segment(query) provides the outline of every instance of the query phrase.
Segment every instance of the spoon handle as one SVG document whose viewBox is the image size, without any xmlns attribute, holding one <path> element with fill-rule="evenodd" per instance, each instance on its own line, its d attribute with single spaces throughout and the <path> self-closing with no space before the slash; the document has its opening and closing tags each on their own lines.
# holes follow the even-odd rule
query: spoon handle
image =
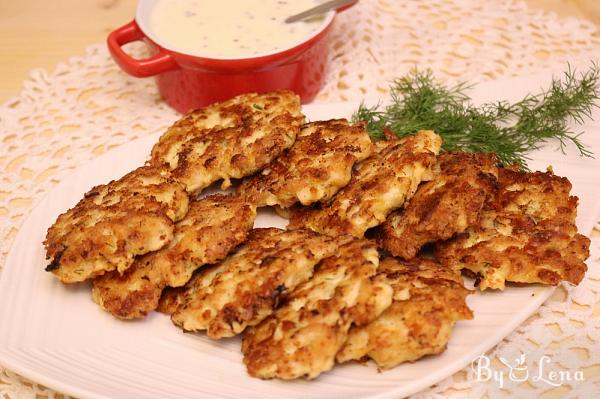
<svg viewBox="0 0 600 399">
<path fill-rule="evenodd" d="M 287 23 L 291 23 L 299 21 L 311 16 L 323 13 L 328 11 L 334 9 L 340 8 L 356 1 L 357 0 L 331 0 L 307 10 L 289 17 L 284 21 Z"/>
</svg>

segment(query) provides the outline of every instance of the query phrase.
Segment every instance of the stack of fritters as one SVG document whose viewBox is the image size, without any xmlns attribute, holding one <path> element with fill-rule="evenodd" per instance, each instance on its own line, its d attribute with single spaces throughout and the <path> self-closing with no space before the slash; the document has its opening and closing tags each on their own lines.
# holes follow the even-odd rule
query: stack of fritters
<svg viewBox="0 0 600 399">
<path fill-rule="evenodd" d="M 392 289 L 381 276 L 376 276 L 379 260 L 376 246 L 364 240 L 354 239 L 340 246 L 335 256 L 324 259 L 316 266 L 314 275 L 311 279 L 298 286 L 296 290 L 289 294 L 278 309 L 258 326 L 250 328 L 243 341 L 242 348 L 245 363 L 250 375 L 262 378 L 292 379 L 301 377 L 314 378 L 323 372 L 332 368 L 335 362 L 335 356 L 346 340 L 351 325 L 364 326 L 374 320 L 390 305 L 392 298 Z"/>
<path fill-rule="evenodd" d="M 182 186 L 171 178 L 167 170 L 153 167 L 140 167 L 118 180 L 92 188 L 76 206 L 58 217 L 57 221 L 48 229 L 45 245 L 47 258 L 50 262 L 45 270 L 52 271 L 63 283 L 76 283 L 115 270 L 122 273 L 130 267 L 135 257 L 157 250 L 168 244 L 173 237 L 174 223 L 184 217 L 188 208 L 188 197 Z"/>
<path fill-rule="evenodd" d="M 246 327 L 255 325 L 271 314 L 279 304 L 280 298 L 311 277 L 315 266 L 322 259 L 332 255 L 337 249 L 336 240 L 307 230 L 290 231 L 273 228 L 251 230 L 248 240 L 226 259 L 213 267 L 200 270 L 186 286 L 178 292 L 177 304 L 171 316 L 174 323 L 187 331 L 197 331 L 206 330 L 208 336 L 215 339 L 233 336 L 242 332 Z"/>
<path fill-rule="evenodd" d="M 421 185 L 406 207 L 392 213 L 380 227 L 377 233 L 379 246 L 394 255 L 406 259 L 414 258 L 424 244 L 448 239 L 472 226 L 478 222 L 480 213 L 485 203 L 495 196 L 498 172 L 495 157 L 483 154 L 467 153 L 444 153 L 439 156 L 435 176 L 432 180 Z"/>
<path fill-rule="evenodd" d="M 223 186 L 228 186 L 230 177 L 240 178 L 255 173 L 273 160 L 293 144 L 304 118 L 300 111 L 299 97 L 288 91 L 260 94 L 247 94 L 189 113 L 169 128 L 152 150 L 150 165 L 138 168 L 120 179 L 94 188 L 72 209 L 61 215 L 49 229 L 45 243 L 49 264 L 46 270 L 54 272 L 64 283 L 79 282 L 109 273 L 95 282 L 94 299 L 106 309 L 123 318 L 140 317 L 154 306 L 157 296 L 165 285 L 184 285 L 195 268 L 218 261 L 245 238 L 239 232 L 251 228 L 255 210 L 243 199 L 215 198 L 219 205 L 207 199 L 196 204 L 188 219 L 179 224 L 174 242 L 175 223 L 184 218 L 188 210 L 188 193 L 196 195 L 213 182 L 224 178 Z M 194 234 L 202 235 L 200 241 L 188 242 L 197 238 Z M 168 248 L 159 253 L 153 253 L 168 244 Z M 212 236 L 206 235 L 207 228 L 213 229 Z M 135 261 L 135 268 L 125 274 Z"/>
<path fill-rule="evenodd" d="M 470 293 L 464 286 L 459 274 L 433 261 L 421 258 L 416 258 L 410 261 L 402 261 L 392 258 L 385 258 L 380 265 L 380 274 L 393 287 L 393 303 L 375 320 L 366 326 L 357 325 L 351 329 L 346 343 L 337 354 L 337 362 L 345 362 L 351 360 L 359 360 L 365 357 L 372 358 L 380 368 L 390 368 L 407 361 L 414 361 L 426 355 L 441 353 L 445 349 L 456 320 L 472 319 L 472 313 L 465 303 L 466 296 Z"/>
<path fill-rule="evenodd" d="M 400 207 L 413 196 L 420 182 L 432 179 L 432 170 L 436 161 L 436 156 L 442 144 L 440 137 L 431 131 L 421 131 L 416 134 L 400 140 L 390 139 L 380 144 L 379 151 L 364 161 L 358 164 L 348 185 L 340 190 L 328 203 L 318 205 L 312 208 L 297 208 L 292 211 L 289 228 L 306 228 L 333 236 L 349 234 L 362 239 L 366 230 L 383 222 L 391 211 Z"/>
<path fill-rule="evenodd" d="M 249 375 L 261 378 L 314 378 L 337 363 L 372 358 L 382 369 L 444 351 L 456 321 L 472 318 L 459 270 L 473 273 L 480 288 L 504 288 L 506 281 L 554 284 L 564 280 L 577 284 L 585 274 L 589 240 L 576 232 L 575 221 L 577 198 L 569 196 L 570 182 L 549 172 L 528 173 L 512 168 L 498 168 L 495 157 L 483 154 L 447 153 L 437 156 L 443 142 L 436 133 L 425 130 L 399 140 L 393 136 L 372 144 L 363 124 L 353 125 L 342 119 L 303 124 L 298 97 L 289 91 L 261 94 L 248 94 L 192 112 L 169 128 L 152 150 L 150 165 L 141 167 L 118 180 L 92 189 L 74 208 L 61 215 L 49 230 L 45 243 L 50 264 L 46 268 L 67 284 L 92 279 L 94 301 L 117 317 L 127 319 L 142 317 L 154 309 L 170 314 L 173 322 L 186 331 L 205 331 L 212 340 L 245 333 L 242 350 Z M 252 229 L 257 208 L 268 205 L 290 213 L 289 229 Z M 199 198 L 200 192 L 222 178 L 222 187 L 229 187 L 231 178 L 243 178 L 236 195 L 215 195 Z M 437 261 L 417 255 L 426 243 L 435 243 Z M 405 260 L 386 256 L 380 263 L 378 248 Z"/>
<path fill-rule="evenodd" d="M 238 191 L 259 207 L 269 205 L 287 208 L 299 202 L 303 205 L 307 205 L 328 200 L 341 188 L 347 185 L 351 178 L 353 166 L 371 155 L 375 148 L 363 124 L 351 125 L 345 120 L 340 119 L 309 123 L 303 126 L 293 147 L 267 166 L 256 175 L 243 181 Z"/>
<path fill-rule="evenodd" d="M 174 236 L 169 245 L 158 251 L 137 258 L 132 266 L 122 274 L 118 272 L 111 272 L 94 279 L 92 292 L 94 301 L 117 317 L 127 319 L 141 317 L 156 308 L 162 291 L 166 286 L 179 287 L 187 283 L 195 270 L 205 265 L 215 263 L 226 257 L 228 253 L 245 240 L 253 225 L 257 210 L 238 196 L 212 195 L 190 203 L 189 211 L 185 217 L 175 225 Z"/>
<path fill-rule="evenodd" d="M 525 283 L 541 283 L 555 285 L 564 280 L 578 285 L 587 270 L 585 261 L 589 255 L 589 238 L 577 233 L 575 221 L 578 198 L 570 195 L 571 185 L 568 179 L 556 176 L 551 171 L 530 173 L 511 168 L 500 168 L 499 173 L 499 189 L 497 195 L 482 213 L 478 222 L 468 228 L 465 232 L 446 242 L 437 243 L 436 256 L 450 266 L 469 270 L 476 278 L 476 284 L 483 290 L 489 288 L 504 289 L 506 281 Z"/>
<path fill-rule="evenodd" d="M 252 174 L 262 169 L 285 150 L 293 145 L 304 119 L 300 111 L 300 101 L 298 96 L 289 91 L 279 91 L 260 95 L 256 94 L 241 95 L 222 103 L 218 103 L 191 113 L 179 120 L 162 136 L 152 150 L 150 164 L 169 168 L 173 177 L 184 185 L 189 193 L 197 193 L 222 178 L 222 188 L 230 187 L 230 178 L 241 178 Z"/>
</svg>

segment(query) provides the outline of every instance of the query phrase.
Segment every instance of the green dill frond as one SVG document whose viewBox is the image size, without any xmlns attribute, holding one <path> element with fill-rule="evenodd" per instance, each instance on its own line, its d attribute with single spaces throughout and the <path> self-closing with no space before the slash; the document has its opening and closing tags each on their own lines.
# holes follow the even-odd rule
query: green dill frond
<svg viewBox="0 0 600 399">
<path fill-rule="evenodd" d="M 526 154 L 550 140 L 558 140 L 559 146 L 563 151 L 568 143 L 574 144 L 582 156 L 592 156 L 580 140 L 580 133 L 573 132 L 569 126 L 572 121 L 580 125 L 589 118 L 600 97 L 600 70 L 595 62 L 588 71 L 579 74 L 569 66 L 561 79 L 554 78 L 548 90 L 535 95 L 528 95 L 514 104 L 503 101 L 476 106 L 471 105 L 465 92 L 469 87 L 463 83 L 450 88 L 435 81 L 431 71 L 415 71 L 407 76 L 395 80 L 390 89 L 391 104 L 383 109 L 379 105 L 368 109 L 363 103 L 352 117 L 353 121 L 366 121 L 368 130 L 373 139 L 382 139 L 384 129 L 389 129 L 400 138 L 422 129 L 432 129 L 444 138 L 443 150 L 495 153 L 503 164 L 518 164 L 525 168 Z"/>
<path fill-rule="evenodd" d="M 352 120 L 356 122 L 361 121 L 367 122 L 367 130 L 372 138 L 376 140 L 384 139 L 384 135 L 383 130 L 386 126 L 387 122 L 387 118 L 385 117 L 384 112 L 378 111 L 379 105 L 369 108 L 362 103 L 361 103 L 358 110 L 353 114 Z"/>
</svg>

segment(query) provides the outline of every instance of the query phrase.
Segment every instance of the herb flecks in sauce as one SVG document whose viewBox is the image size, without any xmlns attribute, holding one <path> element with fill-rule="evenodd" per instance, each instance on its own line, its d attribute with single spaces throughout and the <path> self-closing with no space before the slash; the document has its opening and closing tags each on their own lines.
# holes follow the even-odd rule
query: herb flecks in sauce
<svg viewBox="0 0 600 399">
<path fill-rule="evenodd" d="M 288 1 L 266 0 L 199 0 L 191 2 L 187 0 L 159 0 L 151 11 L 150 20 L 150 30 L 160 44 L 170 49 L 194 55 L 222 58 L 241 57 L 271 52 L 281 48 L 287 48 L 299 43 L 320 29 L 324 18 L 288 24 L 284 22 L 286 18 L 319 4 L 321 0 L 300 0 Z"/>
</svg>

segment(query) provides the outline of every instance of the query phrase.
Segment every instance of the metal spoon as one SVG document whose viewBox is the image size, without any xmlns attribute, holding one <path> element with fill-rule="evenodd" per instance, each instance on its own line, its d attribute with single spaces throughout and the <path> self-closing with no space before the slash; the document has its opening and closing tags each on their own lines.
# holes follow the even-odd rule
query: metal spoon
<svg viewBox="0 0 600 399">
<path fill-rule="evenodd" d="M 302 12 L 289 17 L 285 21 L 285 23 L 291 23 L 299 21 L 307 18 L 311 16 L 324 13 L 333 9 L 337 9 L 355 2 L 357 0 L 331 0 Z"/>
</svg>

